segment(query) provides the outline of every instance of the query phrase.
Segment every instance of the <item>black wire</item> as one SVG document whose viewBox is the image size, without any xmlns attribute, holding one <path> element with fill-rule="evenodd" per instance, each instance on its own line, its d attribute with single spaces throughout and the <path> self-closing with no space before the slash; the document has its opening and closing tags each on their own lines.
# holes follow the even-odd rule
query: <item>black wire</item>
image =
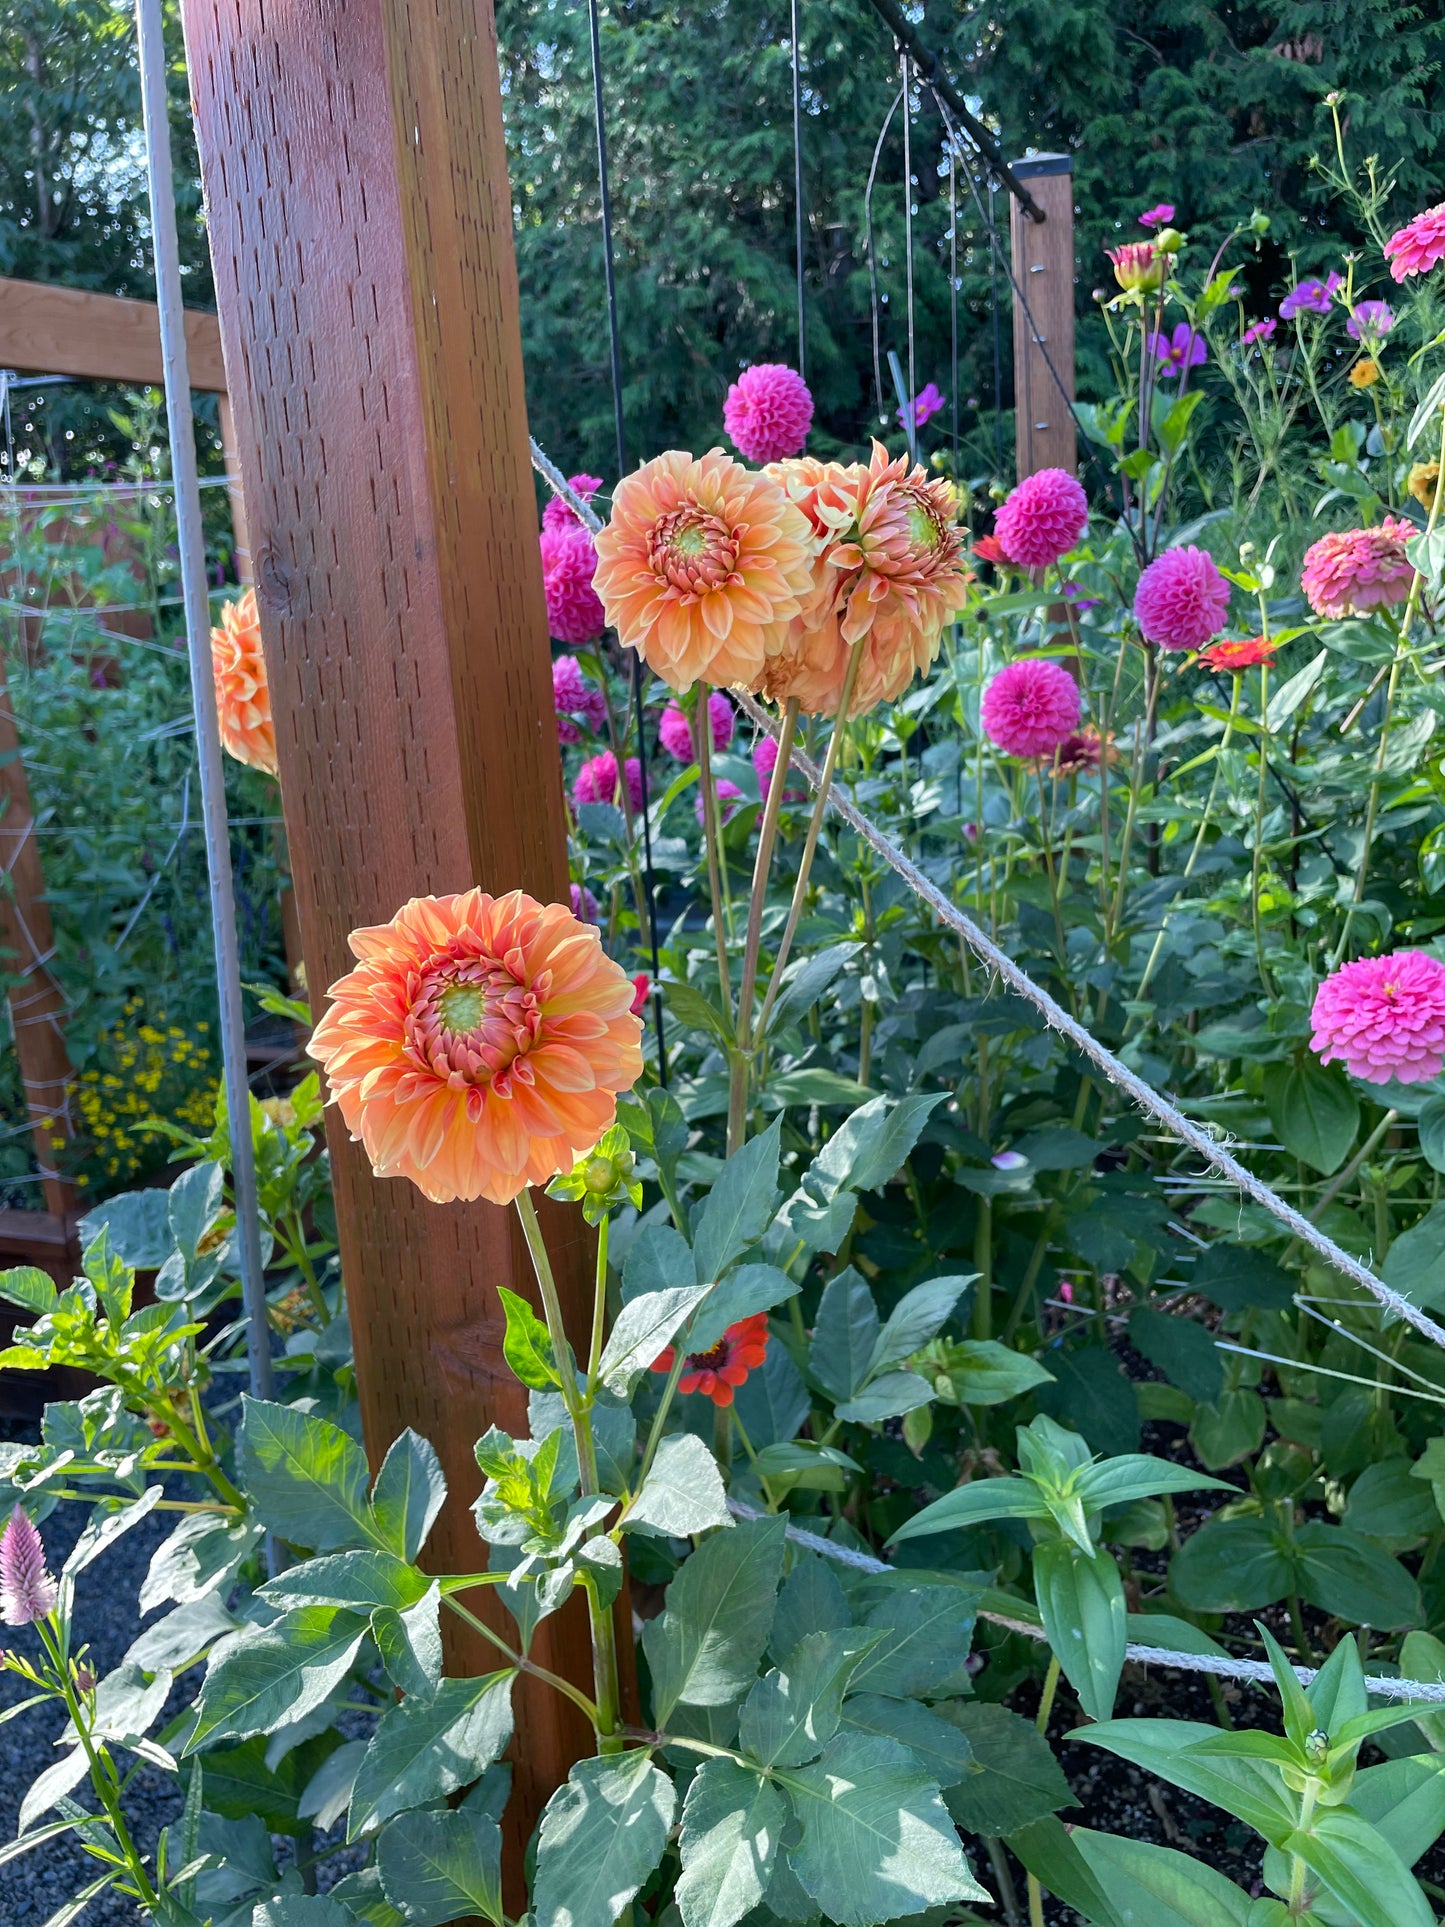
<svg viewBox="0 0 1445 1927">
<path fill-rule="evenodd" d="M 885 138 L 902 95 L 901 90 L 892 102 L 879 133 L 873 154 L 865 190 L 865 214 L 866 242 L 869 268 L 873 366 L 875 399 L 880 422 L 887 422 L 887 413 L 884 407 L 881 376 L 880 339 L 880 310 L 872 209 L 872 197 Z"/>
<path fill-rule="evenodd" d="M 608 313 L 610 364 L 618 480 L 627 472 L 627 458 L 620 341 L 602 67 L 598 0 L 589 0 L 589 13 L 600 205 L 604 247 L 604 268 Z M 649 806 L 648 764 L 640 656 L 632 652 L 632 696 L 637 725 L 646 892 L 653 985 L 653 1012 L 657 1046 L 659 1083 L 667 1087 L 667 1063 L 663 1008 L 656 986 L 660 973 L 655 884 Z M 626 783 L 626 767 L 619 772 L 619 783 Z"/>
<path fill-rule="evenodd" d="M 951 357 L 952 445 L 952 473 L 955 486 L 959 481 L 958 308 L 958 248 L 957 179 L 958 157 L 950 153 L 950 335 Z"/>
<path fill-rule="evenodd" d="M 1000 256 L 996 219 L 997 184 L 990 176 L 988 200 L 987 226 L 990 249 L 990 292 L 992 315 L 993 399 L 995 470 L 1001 477 L 1003 466 L 1001 322 L 998 294 L 998 268 Z"/>
<path fill-rule="evenodd" d="M 906 319 L 908 372 L 908 393 L 904 404 L 909 445 L 916 455 L 916 426 L 915 306 L 913 265 L 913 246 L 911 140 L 911 96 L 909 55 L 905 48 L 901 53 L 901 72 L 903 107 Z"/>
<path fill-rule="evenodd" d="M 795 214 L 796 287 L 798 334 L 798 374 L 806 380 L 806 328 L 804 258 L 805 231 L 800 50 L 800 22 L 801 0 L 791 0 L 791 49 Z"/>
</svg>

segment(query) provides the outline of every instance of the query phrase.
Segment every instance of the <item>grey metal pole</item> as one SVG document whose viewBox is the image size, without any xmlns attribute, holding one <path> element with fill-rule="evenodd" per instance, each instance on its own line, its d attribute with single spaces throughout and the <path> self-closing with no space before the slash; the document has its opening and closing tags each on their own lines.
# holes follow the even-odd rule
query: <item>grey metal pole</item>
<svg viewBox="0 0 1445 1927">
<path fill-rule="evenodd" d="M 136 0 L 139 58 L 167 413 L 214 942 L 223 1058 L 232 1151 L 232 1174 L 252 1396 L 270 1399 L 273 1386 L 250 1115 L 242 998 L 223 765 L 210 652 L 210 614 L 180 273 L 168 115 L 161 0 Z"/>
</svg>

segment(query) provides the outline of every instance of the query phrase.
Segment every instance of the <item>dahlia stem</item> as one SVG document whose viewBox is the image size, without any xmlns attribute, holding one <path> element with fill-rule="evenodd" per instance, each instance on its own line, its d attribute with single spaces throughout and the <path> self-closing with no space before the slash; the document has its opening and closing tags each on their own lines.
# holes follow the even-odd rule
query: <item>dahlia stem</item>
<svg viewBox="0 0 1445 1927">
<path fill-rule="evenodd" d="M 765 1034 L 781 986 L 783 973 L 800 919 L 829 794 L 847 731 L 847 722 L 865 645 L 861 642 L 852 645 L 837 714 L 830 739 L 791 901 L 788 918 L 772 971 L 757 1028 L 759 1038 Z"/>
<path fill-rule="evenodd" d="M 1266 663 L 1261 665 L 1259 763 L 1259 777 L 1256 796 L 1253 848 L 1251 854 L 1251 919 L 1258 971 L 1263 989 L 1272 998 L 1276 994 L 1265 960 L 1262 922 L 1260 908 L 1260 886 L 1262 870 L 1262 849 L 1266 790 L 1268 774 L 1267 748 L 1268 736 L 1267 714 L 1269 669 Z"/>
<path fill-rule="evenodd" d="M 736 1023 L 737 1051 L 731 1061 L 727 1148 L 728 1156 L 740 1148 L 745 1138 L 751 1067 L 751 1022 L 768 880 L 799 711 L 799 699 L 789 698 L 784 708 L 775 764 L 770 778 L 753 873 Z"/>
<path fill-rule="evenodd" d="M 696 712 L 693 725 L 696 744 L 708 878 L 719 976 L 720 998 L 724 1014 L 730 1015 L 732 1002 L 718 850 L 718 832 L 716 796 L 712 774 L 712 734 L 709 685 L 702 680 L 697 684 Z"/>
</svg>

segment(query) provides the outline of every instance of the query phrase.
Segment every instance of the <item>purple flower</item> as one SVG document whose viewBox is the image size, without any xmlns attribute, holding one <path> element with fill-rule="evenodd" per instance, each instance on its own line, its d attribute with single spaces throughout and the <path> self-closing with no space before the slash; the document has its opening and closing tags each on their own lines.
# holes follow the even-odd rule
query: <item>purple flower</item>
<svg viewBox="0 0 1445 1927">
<path fill-rule="evenodd" d="M 17 1503 L 0 1538 L 0 1621 L 11 1626 L 22 1626 L 44 1618 L 54 1610 L 58 1595 L 56 1583 L 45 1569 L 45 1551 L 40 1534 L 22 1507 Z"/>
<path fill-rule="evenodd" d="M 1325 315 L 1329 313 L 1335 293 L 1343 284 L 1342 276 L 1332 270 L 1324 281 L 1312 277 L 1300 282 L 1286 295 L 1279 309 L 1279 318 L 1288 321 L 1305 312 Z"/>
<path fill-rule="evenodd" d="M 1151 351 L 1162 365 L 1160 371 L 1161 378 L 1170 378 L 1185 369 L 1200 365 L 1207 360 L 1207 350 L 1204 340 L 1190 324 L 1181 321 L 1168 338 L 1158 331 L 1150 335 L 1149 344 Z"/>
<path fill-rule="evenodd" d="M 923 426 L 946 406 L 946 399 L 931 380 L 924 388 L 915 395 L 912 405 L 913 423 L 915 428 Z M 905 410 L 900 407 L 897 412 L 899 423 L 906 423 Z"/>
<path fill-rule="evenodd" d="M 1138 216 L 1140 225 L 1150 229 L 1168 226 L 1174 221 L 1176 210 L 1173 204 L 1161 203 Z"/>
<path fill-rule="evenodd" d="M 1394 312 L 1386 301 L 1375 299 L 1368 299 L 1358 302 L 1346 323 L 1346 332 L 1352 339 L 1359 341 L 1367 338 L 1380 340 L 1390 332 L 1395 320 Z"/>
<path fill-rule="evenodd" d="M 1002 1171 L 1017 1170 L 1027 1165 L 1028 1159 L 1022 1153 L 1011 1150 L 1005 1150 L 993 1155 L 990 1160 L 992 1166 Z"/>
<path fill-rule="evenodd" d="M 1072 604 L 1081 614 L 1099 605 L 1099 599 L 1086 596 L 1078 583 L 1071 581 L 1064 582 L 1062 592 L 1065 600 Z"/>
<path fill-rule="evenodd" d="M 1251 324 L 1242 334 L 1242 343 L 1247 346 L 1269 339 L 1276 333 L 1278 323 L 1274 318 L 1265 318 Z"/>
</svg>

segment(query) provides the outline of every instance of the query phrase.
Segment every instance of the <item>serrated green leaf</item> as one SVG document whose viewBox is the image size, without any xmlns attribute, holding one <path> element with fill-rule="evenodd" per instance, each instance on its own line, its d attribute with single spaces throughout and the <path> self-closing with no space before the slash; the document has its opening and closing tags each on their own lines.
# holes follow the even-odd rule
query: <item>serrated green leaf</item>
<svg viewBox="0 0 1445 1927">
<path fill-rule="evenodd" d="M 652 1675 L 655 1715 L 663 1728 L 678 1703 L 706 1706 L 725 1705 L 739 1697 L 755 1678 L 758 1660 L 768 1640 L 784 1547 L 785 1522 L 779 1518 L 740 1522 L 730 1533 L 712 1536 L 687 1560 L 669 1588 L 663 1614 L 644 1625 L 643 1642 Z"/>
<path fill-rule="evenodd" d="M 883 1635 L 852 1628 L 815 1632 L 803 1638 L 781 1666 L 770 1671 L 754 1685 L 740 1709 L 739 1740 L 742 1749 L 765 1767 L 799 1765 L 816 1757 L 838 1729 L 844 1695 L 862 1656 L 878 1644 Z"/>
<path fill-rule="evenodd" d="M 512 1734 L 512 1671 L 502 1671 L 477 1678 L 443 1680 L 430 1698 L 407 1698 L 384 1714 L 370 1740 L 352 1789 L 347 1836 L 353 1840 L 366 1828 L 407 1808 L 446 1796 L 475 1779 L 502 1754 Z"/>
<path fill-rule="evenodd" d="M 367 1621 L 353 1612 L 330 1606 L 306 1606 L 287 1613 L 270 1626 L 233 1641 L 208 1670 L 198 1701 L 196 1725 L 185 1749 L 187 1753 L 223 1737 L 243 1738 L 296 1720 L 327 1699 L 352 1666 L 367 1631 Z"/>
<path fill-rule="evenodd" d="M 881 1330 L 873 1295 L 859 1273 L 850 1266 L 828 1281 L 818 1307 L 809 1352 L 809 1368 L 820 1385 L 836 1400 L 850 1400 L 864 1385 Z"/>
<path fill-rule="evenodd" d="M 957 1783 L 945 1790 L 945 1801 L 956 1822 L 968 1832 L 1008 1835 L 1052 1812 L 1075 1804 L 1072 1792 L 1048 1744 L 1029 1721 L 998 1704 L 957 1700 L 937 1709 L 938 1716 L 962 1733 L 974 1756 L 974 1764 Z"/>
<path fill-rule="evenodd" d="M 444 1501 L 447 1487 L 439 1459 L 430 1442 L 409 1427 L 391 1444 L 379 1472 L 370 1498 L 375 1525 L 392 1550 L 411 1562 L 416 1560 Z"/>
<path fill-rule="evenodd" d="M 907 1749 L 923 1772 L 945 1790 L 967 1776 L 974 1765 L 974 1755 L 966 1737 L 957 1726 L 915 1701 L 865 1692 L 850 1695 L 844 1705 L 841 1718 L 843 1728 L 893 1740 Z"/>
<path fill-rule="evenodd" d="M 694 1271 L 699 1284 L 711 1284 L 720 1278 L 733 1260 L 761 1237 L 771 1219 L 776 1194 L 781 1128 L 781 1117 L 764 1132 L 747 1143 L 727 1159 L 696 1221 L 693 1238 Z"/>
<path fill-rule="evenodd" d="M 407 1812 L 396 1819 L 382 1832 L 376 1852 L 383 1892 L 411 1927 L 436 1927 L 477 1913 L 499 1924 L 504 1920 L 501 1889 L 501 1835 L 497 1821 L 488 1814 L 465 1807 L 455 1810 Z"/>
<path fill-rule="evenodd" d="M 562 1384 L 550 1335 L 546 1326 L 525 1299 L 500 1284 L 497 1288 L 504 1309 L 506 1325 L 503 1341 L 503 1356 L 518 1381 L 531 1388 L 544 1390 Z"/>
<path fill-rule="evenodd" d="M 260 1521 L 290 1543 L 318 1551 L 383 1543 L 367 1499 L 369 1473 L 363 1449 L 340 1427 L 290 1406 L 243 1397 L 243 1414 L 236 1444 L 242 1482 Z"/>
<path fill-rule="evenodd" d="M 703 1441 L 691 1433 L 680 1433 L 662 1439 L 644 1484 L 626 1514 L 624 1524 L 630 1529 L 642 1528 L 666 1536 L 693 1536 L 716 1527 L 732 1527 L 723 1481 L 716 1460 Z"/>
<path fill-rule="evenodd" d="M 705 1758 L 692 1780 L 686 1797 L 679 1842 L 682 1870 L 673 1895 L 685 1927 L 732 1927 L 763 1900 L 776 1859 L 778 1844 L 788 1813 L 783 1796 L 766 1778 L 729 1759 Z"/>
<path fill-rule="evenodd" d="M 548 1801 L 539 1829 L 532 1913 L 537 1927 L 610 1927 L 660 1860 L 675 1812 L 675 1792 L 670 1780 L 640 1752 L 587 1758 L 573 1767 L 567 1782 Z"/>
<path fill-rule="evenodd" d="M 295 1565 L 258 1588 L 260 1596 L 282 1611 L 305 1605 L 336 1605 L 368 1611 L 379 1605 L 403 1609 L 413 1605 L 426 1594 L 431 1583 L 426 1574 L 389 1552 L 367 1549 L 327 1555 Z"/>
</svg>

